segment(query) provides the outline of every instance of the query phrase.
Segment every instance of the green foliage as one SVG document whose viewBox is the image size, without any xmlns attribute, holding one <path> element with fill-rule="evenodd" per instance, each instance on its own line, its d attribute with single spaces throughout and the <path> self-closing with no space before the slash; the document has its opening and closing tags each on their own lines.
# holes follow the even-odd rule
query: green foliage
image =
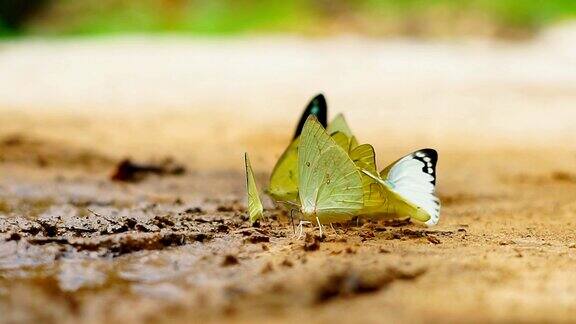
<svg viewBox="0 0 576 324">
<path fill-rule="evenodd" d="M 1 19 L 0 22 L 0 37 L 2 36 L 6 36 L 10 34 L 11 32 L 5 25 L 3 21 Z"/>
<path fill-rule="evenodd" d="M 101 34 L 135 32 L 147 33 L 154 32 L 183 32 L 195 34 L 232 34 L 264 31 L 268 32 L 303 31 L 314 19 L 307 1 L 260 1 L 242 0 L 238 1 L 222 0 L 201 0 L 179 1 L 155 0 L 128 1 L 114 0 L 85 0 L 80 4 L 74 0 L 62 0 L 55 3 L 46 15 L 53 18 L 34 22 L 28 30 L 32 33 L 49 34 Z M 67 17 L 67 19 L 56 19 L 59 17 Z"/>
<path fill-rule="evenodd" d="M 295 0 L 291 1 L 273 0 L 139 0 L 53 0 L 25 25 L 24 31 L 31 34 L 66 35 L 88 34 L 176 32 L 195 34 L 227 34 L 285 32 L 291 33 L 320 34 L 343 32 L 356 32 L 379 35 L 392 34 L 425 35 L 458 31 L 468 24 L 473 32 L 478 25 L 500 31 L 523 31 L 532 33 L 549 24 L 576 17 L 576 1 L 572 0 L 353 0 Z M 0 35 L 7 33 L 0 22 Z"/>
</svg>

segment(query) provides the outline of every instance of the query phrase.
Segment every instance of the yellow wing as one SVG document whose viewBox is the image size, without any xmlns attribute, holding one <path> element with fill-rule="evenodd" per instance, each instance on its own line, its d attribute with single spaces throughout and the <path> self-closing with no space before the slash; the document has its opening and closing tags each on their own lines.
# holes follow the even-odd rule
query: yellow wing
<svg viewBox="0 0 576 324">
<path fill-rule="evenodd" d="M 321 94 L 317 94 L 309 103 L 305 109 L 297 125 L 293 140 L 283 153 L 277 162 L 272 172 L 269 185 L 267 192 L 277 201 L 293 202 L 297 202 L 298 198 L 298 153 L 299 137 L 305 122 L 309 115 L 314 115 L 323 126 L 326 126 L 327 120 L 327 105 L 325 97 Z"/>
<path fill-rule="evenodd" d="M 350 153 L 350 157 L 355 164 L 359 167 L 368 171 L 374 174 L 378 173 L 377 172 L 376 162 L 375 155 L 375 151 L 373 147 L 369 144 L 362 144 L 352 149 Z"/>
<path fill-rule="evenodd" d="M 377 174 L 375 154 L 374 148 L 369 144 L 363 144 L 355 147 L 350 153 L 350 157 L 360 171 L 364 171 L 361 173 L 362 177 L 363 194 L 364 208 L 358 213 L 365 215 L 370 214 L 373 212 L 377 212 L 385 203 L 387 198 L 385 190 L 379 182 L 363 172 L 368 172 L 371 174 Z"/>
<path fill-rule="evenodd" d="M 363 215 L 370 217 L 409 217 L 419 222 L 425 223 L 430 220 L 430 215 L 416 205 L 405 199 L 399 194 L 391 189 L 390 185 L 384 180 L 377 176 L 365 171 L 361 171 L 366 175 L 378 182 L 385 198 L 384 203 L 379 206 L 365 210 Z"/>
<path fill-rule="evenodd" d="M 351 130 L 342 114 L 338 114 L 331 122 L 327 127 L 326 132 L 331 135 L 336 142 L 349 154 L 351 153 L 353 149 L 359 146 L 358 140 L 356 138 L 352 133 Z"/>
<path fill-rule="evenodd" d="M 349 138 L 353 136 L 351 130 L 342 114 L 338 114 L 328 125 L 326 129 L 326 132 L 330 135 L 334 134 L 336 132 L 341 132 Z"/>
<path fill-rule="evenodd" d="M 278 160 L 271 174 L 269 187 L 267 191 L 276 201 L 298 202 L 298 147 L 301 140 L 297 137 L 288 147 Z M 337 131 L 331 137 L 341 148 L 347 152 L 350 152 L 350 149 L 355 142 L 357 144 L 355 137 L 349 138 L 344 133 Z"/>
<path fill-rule="evenodd" d="M 255 222 L 262 217 L 263 213 L 263 206 L 260 199 L 258 190 L 250 162 L 247 153 L 245 153 L 245 162 L 247 185 L 247 190 L 248 208 L 249 218 L 251 223 Z"/>
<path fill-rule="evenodd" d="M 276 201 L 282 201 L 297 202 L 298 196 L 298 148 L 300 140 L 297 137 L 286 149 L 277 162 L 272 172 L 269 185 L 268 192 Z"/>
<path fill-rule="evenodd" d="M 308 220 L 317 220 L 323 223 L 347 221 L 363 208 L 363 192 L 361 174 L 346 152 L 326 132 L 322 126 L 316 120 L 315 116 L 310 116 L 305 123 L 298 152 L 299 182 L 300 180 L 299 194 L 301 209 L 304 218 Z"/>
<path fill-rule="evenodd" d="M 350 139 L 349 145 L 348 152 L 352 152 L 352 150 L 359 146 L 359 143 L 355 136 L 352 136 Z"/>
<path fill-rule="evenodd" d="M 336 133 L 331 134 L 331 138 L 335 141 L 337 145 L 341 147 L 344 151 L 348 153 L 348 150 L 350 145 L 350 141 L 348 137 L 343 133 L 339 131 L 335 132 Z"/>
</svg>

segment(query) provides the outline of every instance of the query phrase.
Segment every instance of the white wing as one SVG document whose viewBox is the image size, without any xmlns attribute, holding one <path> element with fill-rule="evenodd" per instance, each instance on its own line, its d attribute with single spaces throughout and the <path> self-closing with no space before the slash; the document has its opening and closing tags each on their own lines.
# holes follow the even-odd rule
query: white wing
<svg viewBox="0 0 576 324">
<path fill-rule="evenodd" d="M 430 219 L 424 224 L 429 225 L 434 225 L 438 223 L 440 212 L 440 203 L 435 194 L 436 167 L 438 156 L 437 152 L 432 149 L 423 149 L 408 155 L 402 158 L 381 172 L 381 177 L 384 178 L 392 190 L 408 201 L 424 210 L 430 215 Z"/>
</svg>

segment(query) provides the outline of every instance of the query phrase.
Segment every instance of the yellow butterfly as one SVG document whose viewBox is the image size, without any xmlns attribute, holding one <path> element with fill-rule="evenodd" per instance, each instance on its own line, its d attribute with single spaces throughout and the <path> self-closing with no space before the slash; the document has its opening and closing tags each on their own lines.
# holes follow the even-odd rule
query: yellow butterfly
<svg viewBox="0 0 576 324">
<path fill-rule="evenodd" d="M 363 172 L 367 172 L 370 174 L 378 174 L 376 165 L 375 152 L 373 147 L 369 144 L 363 144 L 354 148 L 350 153 L 350 157 L 355 164 L 362 173 L 363 199 L 364 207 L 358 214 L 364 215 L 371 214 L 380 209 L 386 200 L 386 192 L 380 183 Z"/>
<path fill-rule="evenodd" d="M 296 202 L 298 198 L 298 154 L 299 138 L 305 122 L 310 115 L 316 116 L 321 124 L 325 126 L 327 122 L 327 106 L 325 98 L 321 93 L 312 99 L 304 111 L 300 119 L 294 135 L 293 140 L 283 153 L 275 165 L 270 178 L 269 186 L 267 192 L 277 201 Z"/>
<path fill-rule="evenodd" d="M 263 206 L 259 196 L 259 192 L 256 183 L 253 172 L 247 153 L 245 153 L 245 162 L 247 190 L 248 210 L 249 219 L 252 224 L 262 217 L 263 213 Z"/>
<path fill-rule="evenodd" d="M 329 124 L 326 128 L 326 132 L 330 135 L 331 135 L 337 132 L 341 132 L 349 138 L 353 136 L 351 130 L 342 114 L 338 114 Z"/>
<path fill-rule="evenodd" d="M 269 187 L 267 191 L 276 201 L 292 202 L 296 202 L 298 198 L 298 155 L 299 137 L 305 122 L 308 116 L 312 115 L 316 116 L 321 125 L 326 127 L 327 105 L 324 96 L 321 94 L 312 99 L 300 118 L 293 140 L 278 160 L 272 172 Z M 336 142 L 340 146 L 349 154 L 354 148 L 358 146 L 358 142 L 352 134 L 351 130 L 342 114 L 338 114 L 330 123 L 327 127 L 327 133 L 331 135 Z"/>
<path fill-rule="evenodd" d="M 299 187 L 298 196 L 303 220 L 317 222 L 317 224 L 347 221 L 356 215 L 363 207 L 363 190 L 361 173 L 349 156 L 324 129 L 314 116 L 309 116 L 304 125 L 298 150 L 298 169 Z"/>
<path fill-rule="evenodd" d="M 344 117 L 342 114 L 338 114 L 330 123 L 327 127 L 326 131 L 329 135 L 333 136 L 337 143 L 346 151 L 350 154 L 353 149 L 359 145 L 359 144 L 356 138 L 353 134 Z"/>
</svg>

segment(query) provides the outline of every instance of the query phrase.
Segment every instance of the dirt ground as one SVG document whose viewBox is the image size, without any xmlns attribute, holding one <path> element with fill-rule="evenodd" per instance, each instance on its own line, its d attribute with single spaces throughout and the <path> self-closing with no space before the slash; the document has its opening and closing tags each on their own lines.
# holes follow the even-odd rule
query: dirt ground
<svg viewBox="0 0 576 324">
<path fill-rule="evenodd" d="M 576 116 L 576 52 L 566 44 L 566 33 L 557 33 L 529 43 L 479 45 L 475 43 L 426 44 L 403 41 L 232 40 L 225 42 L 145 39 L 8 43 L 0 46 L 0 123 L 0 322 L 92 323 L 111 322 L 429 322 L 571 322 L 576 308 L 576 150 L 573 127 Z M 430 146 L 439 149 L 438 192 L 442 202 L 441 220 L 437 227 L 426 228 L 400 221 L 362 222 L 339 225 L 321 240 L 310 227 L 303 238 L 296 239 L 286 214 L 265 198 L 266 217 L 257 228 L 249 226 L 246 216 L 242 152 L 249 151 L 262 189 L 273 164 L 286 145 L 305 102 L 320 89 L 327 93 L 332 115 L 344 111 L 359 139 L 376 145 L 380 167 L 415 148 Z M 134 162 L 160 164 L 167 158 L 186 169 L 185 174 L 150 174 L 136 182 L 116 182 L 109 179 L 120 161 L 129 156 Z M 187 55 L 192 56 L 190 66 L 182 63 Z M 211 77 L 206 72 L 221 64 Z M 351 62 L 363 62 L 356 70 Z"/>
</svg>

